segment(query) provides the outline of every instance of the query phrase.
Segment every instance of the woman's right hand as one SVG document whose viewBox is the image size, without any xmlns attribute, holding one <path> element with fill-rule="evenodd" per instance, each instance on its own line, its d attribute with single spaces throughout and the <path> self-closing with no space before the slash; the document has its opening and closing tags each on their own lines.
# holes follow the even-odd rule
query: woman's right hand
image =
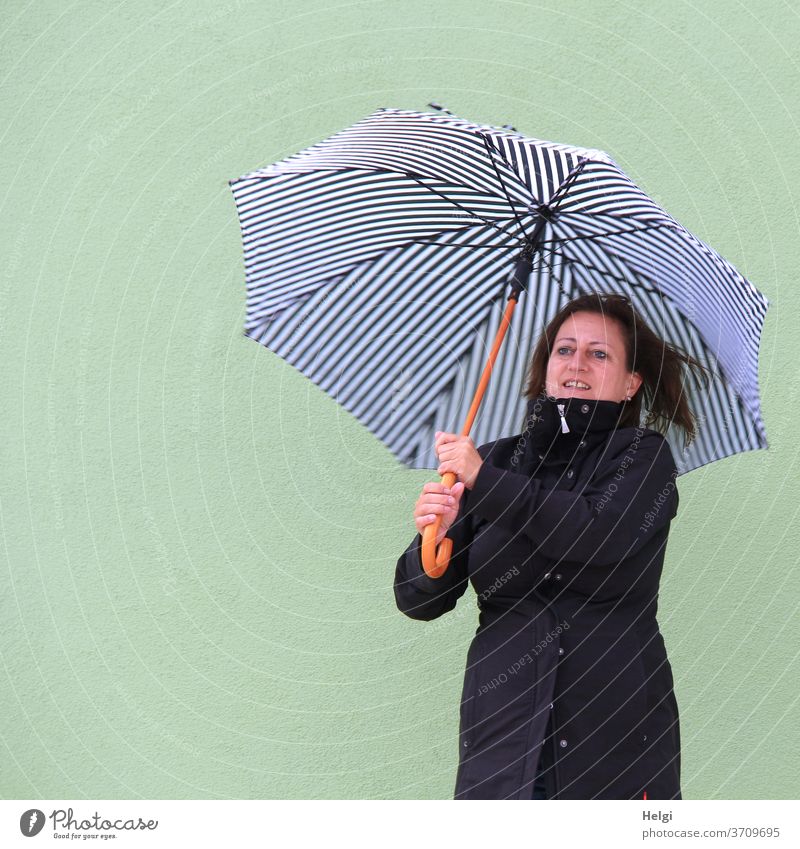
<svg viewBox="0 0 800 849">
<path fill-rule="evenodd" d="M 437 515 L 441 515 L 442 519 L 436 541 L 437 546 L 439 545 L 456 518 L 464 488 L 464 483 L 459 481 L 449 490 L 441 483 L 432 482 L 424 484 L 422 491 L 415 505 L 414 514 L 415 525 L 419 533 L 423 534 L 425 527 L 436 520 Z"/>
</svg>

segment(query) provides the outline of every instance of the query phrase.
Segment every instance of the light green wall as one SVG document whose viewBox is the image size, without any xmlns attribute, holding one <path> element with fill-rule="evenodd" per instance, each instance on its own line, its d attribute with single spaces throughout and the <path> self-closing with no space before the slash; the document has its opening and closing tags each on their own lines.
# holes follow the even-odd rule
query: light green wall
<svg viewBox="0 0 800 849">
<path fill-rule="evenodd" d="M 760 368 L 770 448 L 706 466 L 680 480 L 681 503 L 665 565 L 660 618 L 674 669 L 681 716 L 685 798 L 796 798 L 800 794 L 798 676 L 800 571 L 797 567 L 798 214 L 798 18 L 784 2 L 447 2 L 99 2 L 4 3 L 1 65 L 0 342 L 2 381 L 0 504 L 0 796 L 7 798 L 451 797 L 455 772 L 457 711 L 467 645 L 477 624 L 472 590 L 450 616 L 429 624 L 407 620 L 395 608 L 391 586 L 396 559 L 412 536 L 412 504 L 428 474 L 405 470 L 363 427 L 296 371 L 243 335 L 244 293 L 241 240 L 228 179 L 290 154 L 384 106 L 423 108 L 433 98 L 467 119 L 514 125 L 528 135 L 605 149 L 674 216 L 730 259 L 771 299 Z"/>
</svg>

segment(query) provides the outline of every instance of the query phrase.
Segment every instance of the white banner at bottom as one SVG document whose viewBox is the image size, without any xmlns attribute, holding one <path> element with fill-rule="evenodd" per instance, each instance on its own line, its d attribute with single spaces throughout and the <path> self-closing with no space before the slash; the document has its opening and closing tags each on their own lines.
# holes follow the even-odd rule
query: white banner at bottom
<svg viewBox="0 0 800 849">
<path fill-rule="evenodd" d="M 300 800 L 258 801 L 82 800 L 0 800 L 0 843 L 1 847 L 88 843 L 119 847 L 256 847 L 326 847 L 410 849 L 461 847 L 503 847 L 518 839 L 523 846 L 683 846 L 800 847 L 798 827 L 800 804 L 796 801 L 686 801 L 664 802 L 614 801 L 563 801 L 508 804 L 504 802 Z"/>
</svg>

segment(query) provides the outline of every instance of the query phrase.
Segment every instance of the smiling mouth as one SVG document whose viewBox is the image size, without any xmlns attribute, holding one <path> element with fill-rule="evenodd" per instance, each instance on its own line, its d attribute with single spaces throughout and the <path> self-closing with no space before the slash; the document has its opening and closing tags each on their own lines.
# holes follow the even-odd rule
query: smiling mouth
<svg viewBox="0 0 800 849">
<path fill-rule="evenodd" d="M 562 385 L 566 388 L 572 388 L 580 390 L 588 390 L 592 387 L 582 381 L 569 380 Z"/>
</svg>

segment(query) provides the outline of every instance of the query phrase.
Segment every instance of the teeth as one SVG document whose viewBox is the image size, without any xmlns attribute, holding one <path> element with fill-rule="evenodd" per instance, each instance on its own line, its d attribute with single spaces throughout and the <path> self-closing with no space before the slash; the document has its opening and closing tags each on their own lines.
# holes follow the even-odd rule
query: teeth
<svg viewBox="0 0 800 849">
<path fill-rule="evenodd" d="M 565 387 L 574 386 L 572 387 L 588 389 L 591 388 L 586 384 L 580 381 L 570 380 L 564 383 Z"/>
</svg>

